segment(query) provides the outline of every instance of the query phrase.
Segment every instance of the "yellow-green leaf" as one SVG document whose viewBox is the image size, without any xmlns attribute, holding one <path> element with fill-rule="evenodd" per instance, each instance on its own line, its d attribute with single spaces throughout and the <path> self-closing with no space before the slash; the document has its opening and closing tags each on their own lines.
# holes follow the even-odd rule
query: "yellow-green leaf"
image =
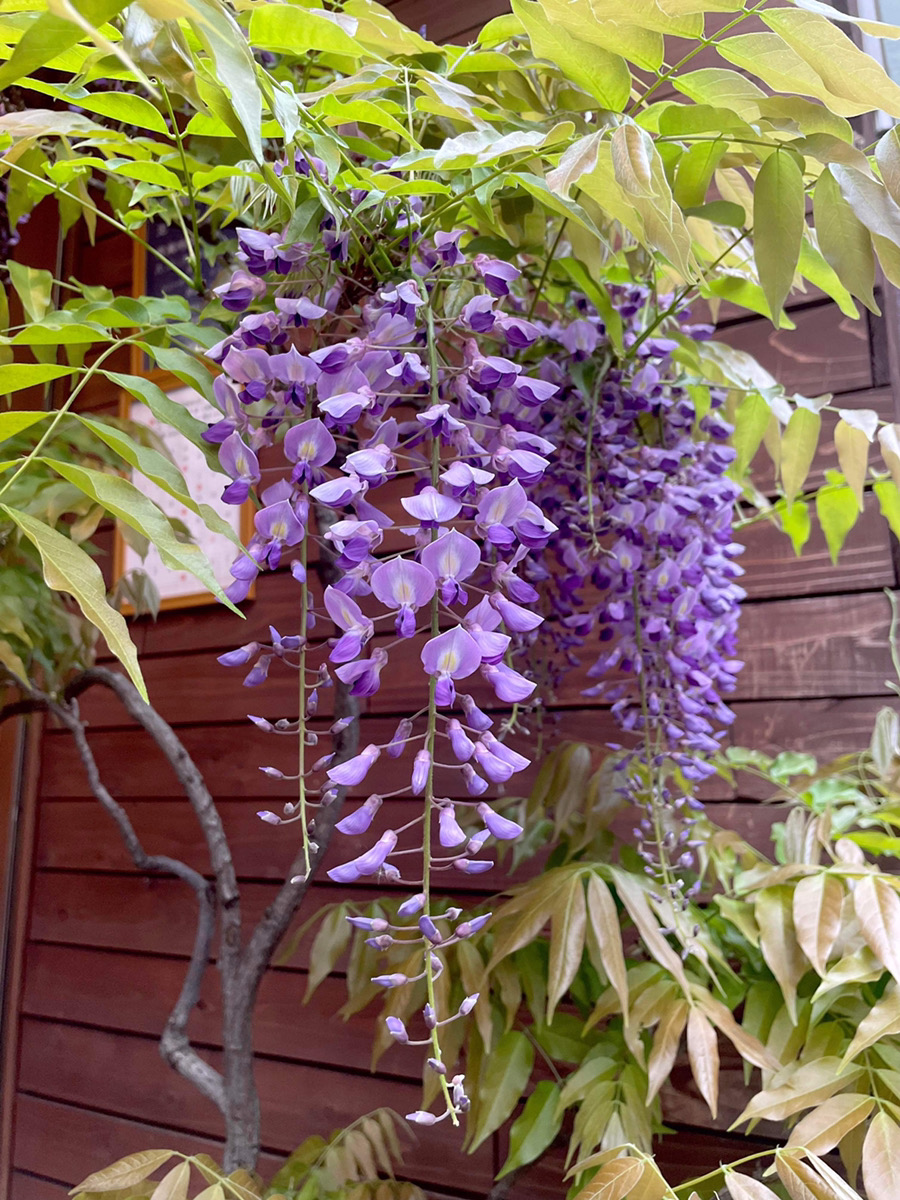
<svg viewBox="0 0 900 1200">
<path fill-rule="evenodd" d="M 816 1155 L 828 1153 L 842 1140 L 844 1136 L 867 1118 L 875 1104 L 874 1097 L 856 1093 L 841 1093 L 826 1100 L 798 1123 L 791 1132 L 787 1145 L 803 1148 Z"/>
<path fill-rule="evenodd" d="M 827 543 L 832 562 L 836 564 L 845 540 L 858 519 L 860 509 L 851 487 L 828 484 L 819 489 L 815 497 L 816 512 Z"/>
<path fill-rule="evenodd" d="M 0 396 L 73 374 L 75 368 L 47 363 L 10 363 L 0 366 Z"/>
<path fill-rule="evenodd" d="M 51 414 L 44 411 L 13 411 L 0 413 L 0 443 L 5 441 L 17 435 L 32 426 L 47 419 Z"/>
<path fill-rule="evenodd" d="M 827 961 L 840 931 L 844 889 L 840 879 L 823 871 L 800 880 L 794 889 L 793 902 L 793 918 L 798 943 L 820 976 L 825 974 Z"/>
<path fill-rule="evenodd" d="M 863 1147 L 862 1160 L 863 1179 L 869 1200 L 896 1200 L 900 1193 L 900 1127 L 882 1110 L 874 1118 L 867 1133 Z"/>
<path fill-rule="evenodd" d="M 756 896 L 754 902 L 754 911 L 760 930 L 760 947 L 765 960 L 780 986 L 792 1021 L 796 1024 L 796 997 L 797 985 L 807 970 L 807 962 L 797 943 L 792 914 L 792 890 L 787 884 L 762 889 Z"/>
<path fill-rule="evenodd" d="M 44 462 L 119 519 L 148 539 L 156 547 L 164 564 L 171 569 L 189 571 L 213 594 L 235 612 L 239 611 L 227 600 L 206 556 L 196 544 L 179 542 L 166 515 L 137 487 L 120 476 L 105 473 L 56 459 L 44 458 Z"/>
<path fill-rule="evenodd" d="M 687 1043 L 688 1055 L 692 1073 L 697 1086 L 707 1105 L 713 1118 L 717 1116 L 719 1072 L 719 1055 L 716 1031 L 705 1015 L 696 1007 L 692 1007 L 687 1021 Z"/>
<path fill-rule="evenodd" d="M 889 526 L 896 537 L 900 540 L 900 490 L 894 480 L 883 480 L 874 484 L 874 489 L 881 513 L 888 522 Z"/>
<path fill-rule="evenodd" d="M 153 1193 L 151 1200 L 187 1200 L 188 1187 L 190 1175 L 190 1166 L 188 1162 L 181 1162 L 171 1169 L 160 1181 Z"/>
<path fill-rule="evenodd" d="M 864 505 L 864 488 L 867 474 L 869 439 L 863 431 L 851 425 L 841 417 L 835 429 L 835 444 L 840 468 L 857 500 L 861 512 Z"/>
<path fill-rule="evenodd" d="M 866 1014 L 858 1026 L 851 1043 L 844 1055 L 841 1069 L 863 1051 L 884 1038 L 892 1037 L 900 1033 L 900 990 L 892 983 L 878 1001 Z"/>
<path fill-rule="evenodd" d="M 549 17 L 535 0 L 512 0 L 513 13 L 520 21 L 528 34 L 535 56 L 553 63 L 573 82 L 593 96 L 606 110 L 621 111 L 628 102 L 631 89 L 631 75 L 625 60 L 620 56 L 573 35 Z"/>
<path fill-rule="evenodd" d="M 794 7 L 767 11 L 761 17 L 818 75 L 830 95 L 861 106 L 860 112 L 879 108 L 895 117 L 900 116 L 900 87 L 890 78 L 878 61 L 855 46 L 852 39 L 824 16 Z"/>
<path fill-rule="evenodd" d="M 726 1168 L 724 1177 L 729 1193 L 733 1200 L 778 1200 L 776 1194 L 766 1185 L 760 1181 Z"/>
<path fill-rule="evenodd" d="M 826 168 L 819 177 L 813 194 L 815 230 L 820 251 L 846 288 L 873 312 L 878 311 L 873 292 L 875 265 L 871 235 L 845 199 L 831 171 Z"/>
<path fill-rule="evenodd" d="M 900 981 L 900 897 L 886 879 L 878 875 L 867 875 L 857 881 L 852 893 L 854 908 L 864 940 L 896 980 Z"/>
<path fill-rule="evenodd" d="M 803 487 L 816 452 L 821 422 L 820 415 L 804 407 L 797 407 L 791 416 L 781 440 L 781 460 L 780 465 L 782 485 L 789 507 Z"/>
<path fill-rule="evenodd" d="M 124 618 L 108 604 L 102 574 L 96 563 L 67 537 L 25 513 L 0 504 L 0 509 L 14 522 L 37 548 L 41 557 L 44 579 L 49 587 L 72 595 L 88 620 L 100 631 L 110 648 L 125 668 L 142 697 L 147 701 L 147 693 L 133 644 Z M 94 1187 L 82 1190 L 99 1190 Z"/>
<path fill-rule="evenodd" d="M 99 1171 L 92 1174 L 70 1191 L 70 1195 L 85 1191 L 92 1192 L 107 1192 L 130 1187 L 140 1183 L 171 1158 L 174 1152 L 169 1150 L 146 1150 L 127 1156 Z"/>
<path fill-rule="evenodd" d="M 807 501 L 798 498 L 788 510 L 778 512 L 782 530 L 790 537 L 795 554 L 799 556 L 811 533 L 811 521 Z"/>
<path fill-rule="evenodd" d="M 765 160 L 758 174 L 754 191 L 754 253 L 760 282 L 769 304 L 773 320 L 777 320 L 791 287 L 799 259 L 805 221 L 805 193 L 802 173 L 793 155 L 785 151 L 776 150 Z"/>
<path fill-rule="evenodd" d="M 575 1196 L 575 1200 L 624 1200 L 640 1180 L 643 1173 L 643 1160 L 623 1156 L 605 1164 L 589 1183 Z"/>
</svg>

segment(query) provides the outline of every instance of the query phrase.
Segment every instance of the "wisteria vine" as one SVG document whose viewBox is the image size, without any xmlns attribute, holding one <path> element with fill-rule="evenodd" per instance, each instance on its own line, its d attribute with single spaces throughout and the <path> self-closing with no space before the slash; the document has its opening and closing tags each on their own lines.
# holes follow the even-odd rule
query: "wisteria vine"
<svg viewBox="0 0 900 1200">
<path fill-rule="evenodd" d="M 507 742 L 521 707 L 534 702 L 538 679 L 551 682 L 590 651 L 590 694 L 603 693 L 632 744 L 624 756 L 623 789 L 644 807 L 635 836 L 650 873 L 686 908 L 681 875 L 691 865 L 692 783 L 704 776 L 729 712 L 721 697 L 734 686 L 738 583 L 730 515 L 738 490 L 725 474 L 732 456 L 721 396 L 707 389 L 708 412 L 680 379 L 673 355 L 681 338 L 705 337 L 705 330 L 658 318 L 663 305 L 647 288 L 610 288 L 624 330 L 624 354 L 614 355 L 603 319 L 583 296 L 563 315 L 553 314 L 527 269 L 480 250 L 466 229 L 427 233 L 419 199 L 381 200 L 374 205 L 376 238 L 351 219 L 342 231 L 326 216 L 316 242 L 288 243 L 279 233 L 240 230 L 237 270 L 215 292 L 237 326 L 210 354 L 222 366 L 214 390 L 223 417 L 207 432 L 231 481 L 223 498 L 234 505 L 258 496 L 254 535 L 232 568 L 231 600 L 243 601 L 260 572 L 288 562 L 299 592 L 299 629 L 221 655 L 223 665 L 249 667 L 245 685 L 262 685 L 275 661 L 298 672 L 298 720 L 250 719 L 263 730 L 297 738 L 297 773 L 262 767 L 265 775 L 295 780 L 298 793 L 281 814 L 260 812 L 268 823 L 300 825 L 308 874 L 315 845 L 315 813 L 346 789 L 360 789 L 382 755 L 396 761 L 400 787 L 370 796 L 335 826 L 345 836 L 375 838 L 367 850 L 327 871 L 343 885 L 372 876 L 412 889 L 395 920 L 351 916 L 376 951 L 409 947 L 412 969 L 374 977 L 385 989 L 423 981 L 425 1038 L 413 1038 L 398 1017 L 386 1018 L 395 1041 L 425 1046 L 445 1099 L 442 1111 L 409 1114 L 420 1125 L 458 1117 L 469 1105 L 462 1075 L 448 1078 L 441 1051 L 441 1028 L 471 1011 L 478 996 L 467 995 L 457 1013 L 439 1012 L 434 982 L 445 969 L 441 951 L 481 929 L 489 917 L 432 908 L 432 884 L 443 873 L 481 874 L 492 867 L 489 842 L 519 837 L 522 827 L 498 810 L 494 793 L 530 762 Z M 320 695 L 337 678 L 358 698 L 372 697 L 407 643 L 421 667 L 418 693 L 388 742 L 368 744 L 347 761 L 334 762 L 326 741 L 346 725 L 319 717 Z M 402 796 L 422 797 L 415 817 L 376 834 L 383 802 Z M 318 592 L 310 549 L 327 545 L 337 580 Z M 327 184 L 325 164 L 301 156 L 297 170 Z M 340 199 L 348 213 L 365 208 L 370 197 L 360 190 Z M 514 710 L 498 728 L 490 710 Z M 421 831 L 420 846 L 405 845 L 414 829 Z"/>
</svg>

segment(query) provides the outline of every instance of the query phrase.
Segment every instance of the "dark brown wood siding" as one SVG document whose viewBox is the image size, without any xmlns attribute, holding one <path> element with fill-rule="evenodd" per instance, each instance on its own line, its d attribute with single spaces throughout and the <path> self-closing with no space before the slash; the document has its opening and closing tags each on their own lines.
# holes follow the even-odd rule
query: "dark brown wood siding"
<svg viewBox="0 0 900 1200">
<path fill-rule="evenodd" d="M 193 900 L 183 885 L 172 879 L 147 879 L 134 872 L 111 825 L 95 804 L 67 735 L 48 728 L 42 742 L 38 822 L 20 1014 L 11 1200 L 59 1200 L 77 1179 L 122 1154 L 156 1145 L 219 1154 L 222 1128 L 213 1107 L 162 1063 L 155 1041 L 178 989 L 193 936 Z M 747 601 L 742 628 L 743 673 L 735 706 L 734 742 L 772 750 L 806 748 L 826 759 L 865 744 L 877 708 L 887 699 L 889 605 L 882 589 L 897 587 L 895 548 L 884 520 L 870 504 L 834 567 L 818 529 L 800 562 L 787 541 L 763 523 L 744 533 Z M 183 738 L 208 780 L 232 837 L 249 921 L 263 911 L 291 857 L 290 836 L 259 823 L 254 809 L 279 797 L 279 786 L 260 785 L 256 765 L 273 757 L 267 738 L 246 726 L 247 694 L 214 658 L 270 622 L 289 628 L 297 607 L 290 578 L 280 573 L 262 579 L 246 625 L 215 609 L 176 612 L 136 627 L 152 700 Z M 394 1047 L 370 1074 L 371 1014 L 339 1020 L 343 981 L 335 976 L 303 1007 L 308 944 L 289 963 L 272 969 L 261 990 L 256 1029 L 266 1169 L 311 1133 L 325 1133 L 382 1103 L 406 1112 L 418 1103 L 417 1057 Z M 873 407 L 886 417 L 894 413 L 882 319 L 845 319 L 832 303 L 816 300 L 794 307 L 795 332 L 775 332 L 764 320 L 731 317 L 718 335 L 759 357 L 792 391 L 839 393 L 842 407 Z M 175 780 L 110 696 L 96 693 L 83 701 L 96 754 L 110 790 L 127 806 L 149 850 L 203 863 L 202 844 Z M 502 1136 L 466 1157 L 448 1127 L 423 1132 L 407 1155 L 407 1175 L 445 1199 L 485 1196 L 504 1153 Z M 660 1157 L 673 1182 L 738 1153 L 749 1139 L 724 1134 L 735 1110 L 725 1111 L 714 1130 L 685 1072 L 667 1095 L 671 1123 L 683 1133 L 667 1140 Z M 396 0 L 397 15 L 439 39 L 460 37 L 507 6 L 500 0 L 447 5 L 436 0 Z M 559 731 L 600 743 L 614 732 L 604 706 L 586 707 L 574 677 L 554 705 Z M 719 784 L 708 789 L 712 812 L 759 839 L 772 819 L 752 785 L 736 797 Z M 123 290 L 130 284 L 130 259 L 120 239 L 107 237 L 71 269 Z M 362 717 L 364 741 L 379 739 L 404 711 L 405 676 L 398 667 Z M 210 971 L 190 1032 L 214 1062 L 219 1052 L 219 999 L 217 974 Z M 515 1185 L 516 1200 L 563 1196 L 561 1156 L 552 1156 Z M 294 690 L 275 679 L 252 702 L 276 717 L 291 712 Z M 312 889 L 315 904 L 347 894 L 326 881 Z M 726 1096 L 740 1089 L 739 1068 L 730 1063 Z M 818 477 L 829 460 L 828 437 L 815 467 Z M 98 388 L 91 403 L 112 404 L 116 398 Z M 477 896 L 493 881 L 478 878 L 467 894 Z"/>
</svg>

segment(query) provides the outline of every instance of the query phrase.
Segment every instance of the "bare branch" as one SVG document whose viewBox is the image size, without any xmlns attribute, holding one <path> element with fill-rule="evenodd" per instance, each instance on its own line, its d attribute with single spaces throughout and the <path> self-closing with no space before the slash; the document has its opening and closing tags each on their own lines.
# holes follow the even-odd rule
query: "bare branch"
<svg viewBox="0 0 900 1200">
<path fill-rule="evenodd" d="M 215 925 L 216 904 L 214 887 L 198 871 L 177 859 L 162 855 L 151 855 L 146 852 L 124 808 L 112 797 L 102 780 L 79 714 L 77 700 L 71 699 L 61 705 L 46 696 L 46 707 L 71 733 L 87 775 L 92 793 L 114 822 L 135 865 L 139 870 L 168 873 L 188 884 L 195 893 L 198 906 L 197 928 L 189 965 L 179 996 L 166 1024 L 160 1043 L 162 1057 L 224 1112 L 226 1107 L 224 1078 L 191 1047 L 187 1032 L 188 1017 L 198 1000 L 203 976 L 208 964 Z"/>
</svg>

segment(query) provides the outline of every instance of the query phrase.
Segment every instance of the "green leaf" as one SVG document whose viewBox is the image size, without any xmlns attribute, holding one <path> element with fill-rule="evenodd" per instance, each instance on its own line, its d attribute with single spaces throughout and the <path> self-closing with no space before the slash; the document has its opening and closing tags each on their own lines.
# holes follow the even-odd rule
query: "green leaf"
<svg viewBox="0 0 900 1200">
<path fill-rule="evenodd" d="M 878 311 L 873 292 L 875 266 L 871 235 L 845 199 L 833 175 L 827 168 L 819 177 L 813 195 L 815 228 L 819 247 L 825 259 L 849 291 L 856 296 L 873 312 Z"/>
<path fill-rule="evenodd" d="M 18 411 L 0 413 L 0 443 L 5 441 L 17 435 L 26 429 L 50 417 L 52 413 L 43 411 L 34 412 Z"/>
<path fill-rule="evenodd" d="M 551 1023 L 557 1005 L 570 986 L 580 966 L 584 948 L 586 917 L 584 882 L 580 875 L 574 875 L 564 893 L 556 897 L 550 911 L 551 921 L 550 954 L 548 970 L 550 985 L 548 989 L 546 1023 Z"/>
<path fill-rule="evenodd" d="M 213 384 L 213 377 L 205 367 L 192 355 L 177 347 L 157 347 L 138 343 L 154 359 L 160 368 L 174 375 L 184 383 L 195 388 L 207 399 L 214 403 Z"/>
<path fill-rule="evenodd" d="M 496 1178 L 500 1179 L 511 1172 L 534 1161 L 552 1144 L 562 1126 L 562 1113 L 558 1117 L 556 1112 L 559 1098 L 559 1086 L 550 1081 L 541 1081 L 535 1087 L 522 1112 L 511 1127 L 508 1157 Z"/>
<path fill-rule="evenodd" d="M 556 65 L 569 79 L 591 95 L 607 110 L 622 111 L 629 100 L 631 89 L 631 73 L 623 58 L 572 34 L 549 17 L 535 0 L 512 0 L 513 11 L 527 32 L 535 55 Z"/>
<path fill-rule="evenodd" d="M 671 82 L 674 88 L 697 103 L 730 109 L 746 120 L 751 121 L 758 119 L 760 111 L 760 104 L 766 100 L 766 93 L 750 80 L 737 72 L 718 67 L 711 67 L 674 77 Z"/>
<path fill-rule="evenodd" d="M 42 561 L 44 580 L 51 589 L 71 594 L 88 620 L 101 632 L 111 650 L 123 665 L 144 700 L 148 698 L 134 646 L 130 638 L 124 618 L 108 604 L 102 574 L 96 563 L 67 537 L 25 513 L 0 504 L 0 509 L 18 526 L 38 550 Z M 143 1179 L 165 1159 L 161 1158 L 142 1175 L 137 1176 L 133 1182 Z M 93 1187 L 87 1190 L 109 1190 Z"/>
<path fill-rule="evenodd" d="M 679 161 L 676 172 L 674 190 L 675 201 L 684 209 L 697 207 L 703 205 L 714 173 L 727 149 L 727 142 L 723 140 L 699 142 L 688 148 Z"/>
<path fill-rule="evenodd" d="M 26 84 L 29 89 L 77 106 L 120 123 L 146 129 L 156 133 L 168 134 L 168 128 L 162 115 L 150 101 L 139 95 L 123 92 L 93 92 L 73 84 L 63 87 L 37 78 L 32 75 Z"/>
<path fill-rule="evenodd" d="M 807 477 L 816 451 L 821 423 L 819 414 L 798 406 L 792 414 L 781 440 L 781 475 L 784 492 L 789 509 L 802 487 Z"/>
<path fill-rule="evenodd" d="M 610 140 L 614 178 L 642 220 L 645 235 L 642 239 L 649 248 L 661 252 L 685 279 L 692 276 L 691 253 L 691 238 L 680 210 L 675 203 L 662 160 L 650 135 L 634 123 L 626 123 L 616 127 Z"/>
<path fill-rule="evenodd" d="M 335 968 L 338 961 L 348 946 L 352 930 L 351 926 L 347 919 L 348 909 L 345 904 L 339 904 L 332 908 L 322 920 L 311 948 L 305 1001 L 308 1001 L 318 986 Z"/>
<path fill-rule="evenodd" d="M 50 308 L 53 283 L 53 276 L 49 270 L 37 269 L 9 260 L 6 265 L 13 285 L 30 320 L 34 322 L 42 321 Z"/>
<path fill-rule="evenodd" d="M 734 416 L 734 429 L 731 440 L 737 455 L 731 470 L 736 481 L 741 481 L 759 449 L 772 416 L 771 407 L 761 393 L 757 391 L 747 392 L 736 408 Z"/>
<path fill-rule="evenodd" d="M 836 487 L 832 485 L 826 485 L 819 489 L 815 499 L 816 513 L 827 543 L 832 563 L 836 565 L 840 551 L 848 535 L 853 528 L 858 518 L 860 510 L 852 489 L 848 486 Z"/>
<path fill-rule="evenodd" d="M 874 483 L 874 489 L 881 513 L 887 521 L 891 530 L 898 539 L 900 539 L 900 491 L 893 480 L 884 480 Z"/>
<path fill-rule="evenodd" d="M 231 525 L 218 513 L 208 505 L 197 503 L 190 494 L 182 474 L 174 463 L 152 447 L 142 446 L 127 434 L 114 426 L 87 417 L 77 417 L 83 424 L 121 456 L 123 460 L 193 512 L 202 518 L 211 531 L 227 537 L 237 545 L 241 544 Z"/>
<path fill-rule="evenodd" d="M 530 1078 L 534 1059 L 534 1047 L 525 1034 L 515 1030 L 509 1030 L 493 1048 L 482 1071 L 479 1085 L 476 1110 L 469 1134 L 468 1148 L 471 1153 L 507 1120 L 521 1097 Z"/>
<path fill-rule="evenodd" d="M 870 438 L 865 431 L 845 419 L 842 415 L 835 429 L 835 444 L 840 468 L 848 484 L 856 497 L 860 512 L 864 505 L 864 488 L 867 475 L 868 457 Z"/>
<path fill-rule="evenodd" d="M 754 254 L 761 284 L 769 303 L 773 319 L 777 318 L 790 291 L 798 262 L 805 223 L 805 195 L 802 172 L 791 153 L 775 150 L 765 161 L 759 171 L 754 192 Z"/>
<path fill-rule="evenodd" d="M 253 9 L 249 26 L 249 40 L 252 45 L 302 58 L 310 51 L 317 51 L 345 56 L 356 59 L 363 55 L 362 48 L 347 30 L 347 22 L 338 20 L 336 15 L 318 11 L 311 11 L 294 4 L 273 4 L 259 5 Z"/>
<path fill-rule="evenodd" d="M 263 161 L 261 132 L 262 118 L 262 99 L 255 62 L 246 36 L 226 6 L 217 0 L 163 0 L 161 17 L 171 17 L 173 9 L 190 22 L 192 29 L 211 58 L 216 81 L 223 89 L 245 135 L 246 143 L 257 162 Z M 154 16 L 153 4 L 149 1 L 142 6 Z"/>
<path fill-rule="evenodd" d="M 196 545 L 179 541 L 169 521 L 160 509 L 136 486 L 124 478 L 51 458 L 41 460 L 116 517 L 148 539 L 156 547 L 164 564 L 173 570 L 184 570 L 194 575 L 203 586 L 234 612 L 240 612 L 227 598 L 215 577 L 206 556 Z"/>
<path fill-rule="evenodd" d="M 182 434 L 192 443 L 205 451 L 211 463 L 218 463 L 214 453 L 200 435 L 208 428 L 176 401 L 171 399 L 156 383 L 143 377 L 104 371 L 105 376 L 145 404 L 150 411 L 162 424 L 172 427 Z"/>
<path fill-rule="evenodd" d="M 30 25 L 16 46 L 10 58 L 0 69 L 0 90 L 46 66 L 51 60 L 79 42 L 83 36 L 80 27 L 65 17 L 46 12 Z M 124 7 L 124 0 L 79 0 L 74 6 L 84 19 L 95 27 L 104 24 Z"/>
<path fill-rule="evenodd" d="M 52 364 L 13 363 L 0 366 L 0 395 L 17 391 L 73 374 L 75 368 Z"/>
</svg>

